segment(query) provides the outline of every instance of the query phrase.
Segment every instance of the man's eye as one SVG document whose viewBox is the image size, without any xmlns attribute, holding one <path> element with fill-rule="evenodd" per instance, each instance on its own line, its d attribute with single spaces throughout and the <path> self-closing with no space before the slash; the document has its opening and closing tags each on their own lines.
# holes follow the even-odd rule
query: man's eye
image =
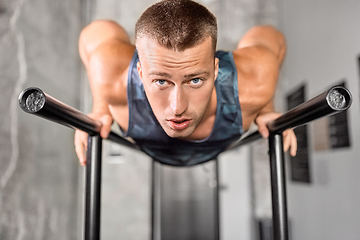
<svg viewBox="0 0 360 240">
<path fill-rule="evenodd" d="M 198 78 L 193 78 L 195 79 L 191 79 L 189 83 L 190 85 L 198 87 L 202 85 L 203 81 L 202 79 Z"/>
<path fill-rule="evenodd" d="M 196 84 L 200 83 L 201 80 L 198 78 L 190 80 L 192 81 L 192 83 Z"/>
<path fill-rule="evenodd" d="M 162 86 L 166 85 L 167 82 L 164 80 L 157 80 L 156 83 L 157 85 Z"/>
</svg>

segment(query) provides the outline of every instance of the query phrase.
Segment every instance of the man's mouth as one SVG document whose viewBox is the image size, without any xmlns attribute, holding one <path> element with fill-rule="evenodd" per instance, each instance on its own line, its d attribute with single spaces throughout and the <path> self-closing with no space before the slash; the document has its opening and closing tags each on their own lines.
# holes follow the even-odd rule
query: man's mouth
<svg viewBox="0 0 360 240">
<path fill-rule="evenodd" d="M 179 131 L 185 129 L 190 123 L 190 119 L 187 119 L 183 118 L 179 119 L 173 118 L 174 119 L 169 119 L 167 120 L 170 126 L 173 130 L 175 130 Z"/>
</svg>

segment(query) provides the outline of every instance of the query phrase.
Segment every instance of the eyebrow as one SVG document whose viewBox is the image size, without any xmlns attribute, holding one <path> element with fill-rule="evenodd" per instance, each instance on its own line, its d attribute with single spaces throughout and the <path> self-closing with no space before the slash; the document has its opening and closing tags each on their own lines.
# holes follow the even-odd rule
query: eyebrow
<svg viewBox="0 0 360 240">
<path fill-rule="evenodd" d="M 160 72 L 152 71 L 154 72 L 150 72 L 149 75 L 153 75 L 160 76 L 164 77 L 171 78 L 171 75 L 165 72 Z"/>
<path fill-rule="evenodd" d="M 200 72 L 196 72 L 192 74 L 185 75 L 184 78 L 188 79 L 191 78 L 198 76 L 204 75 L 206 77 L 210 75 L 211 74 L 207 71 L 198 71 Z"/>
<path fill-rule="evenodd" d="M 184 78 L 187 79 L 192 78 L 198 76 L 205 75 L 206 77 L 210 75 L 211 74 L 207 71 L 198 71 L 200 72 L 191 73 L 193 74 L 184 75 Z M 164 77 L 171 78 L 171 75 L 165 72 L 161 72 L 153 71 L 154 72 L 150 72 L 149 75 L 153 75 L 160 76 Z"/>
</svg>

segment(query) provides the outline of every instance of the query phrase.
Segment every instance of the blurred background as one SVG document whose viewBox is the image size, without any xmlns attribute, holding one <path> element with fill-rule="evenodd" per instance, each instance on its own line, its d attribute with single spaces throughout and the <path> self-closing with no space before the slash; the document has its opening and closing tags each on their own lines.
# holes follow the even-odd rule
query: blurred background
<svg viewBox="0 0 360 240">
<path fill-rule="evenodd" d="M 142 12 L 156 1 L 144 0 L 67 0 L 57 1 L 35 0 L 0 0 L 0 117 L 0 240 L 81 239 L 83 226 L 84 168 L 80 167 L 76 158 L 73 143 L 74 131 L 22 112 L 18 106 L 18 94 L 27 87 L 36 86 L 54 97 L 86 113 L 90 112 L 91 100 L 87 78 L 78 54 L 77 41 L 82 28 L 95 19 L 111 19 L 120 23 L 134 40 L 134 24 Z M 345 85 L 353 94 L 353 105 L 347 112 L 319 120 L 296 130 L 299 141 L 299 155 L 294 158 L 287 156 L 287 175 L 288 205 L 291 239 L 298 240 L 310 239 L 319 240 L 358 240 L 360 235 L 360 176 L 358 172 L 360 168 L 359 86 L 360 80 L 360 31 L 358 26 L 360 2 L 356 0 L 331 1 L 259 0 L 199 0 L 218 17 L 219 31 L 218 49 L 232 51 L 242 36 L 252 26 L 260 24 L 271 24 L 281 30 L 287 39 L 287 54 L 282 70 L 275 99 L 276 110 L 282 112 L 305 101 L 335 85 Z M 153 168 L 151 159 L 144 154 L 136 153 L 108 142 L 104 142 L 102 204 L 102 239 L 108 240 L 117 239 L 142 240 L 151 239 L 151 185 L 153 169 L 156 175 L 156 230 L 160 239 L 216 239 L 216 219 L 220 219 L 220 235 L 222 240 L 259 240 L 271 239 L 271 204 L 269 171 L 266 139 L 253 144 L 221 154 L 217 165 L 213 162 L 190 168 L 175 168 L 155 164 Z M 216 187 L 220 188 L 219 202 L 220 210 L 218 216 L 216 209 Z M 218 170 L 219 180 L 215 179 Z"/>
</svg>

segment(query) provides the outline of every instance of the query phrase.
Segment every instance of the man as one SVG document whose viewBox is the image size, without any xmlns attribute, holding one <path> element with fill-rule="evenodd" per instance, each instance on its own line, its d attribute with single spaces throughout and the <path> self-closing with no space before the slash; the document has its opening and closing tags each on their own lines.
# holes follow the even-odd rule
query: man
<svg viewBox="0 0 360 240">
<path fill-rule="evenodd" d="M 273 111 L 273 99 L 280 67 L 285 54 L 285 41 L 281 33 L 269 26 L 254 27 L 243 37 L 233 52 L 216 52 L 217 31 L 216 18 L 203 6 L 190 0 L 165 0 L 151 6 L 142 14 L 135 26 L 135 46 L 131 44 L 128 36 L 122 27 L 111 21 L 94 21 L 82 31 L 79 42 L 80 55 L 88 73 L 93 99 L 93 111 L 89 116 L 102 123 L 101 136 L 106 138 L 115 119 L 127 137 L 133 138 L 145 152 L 160 162 L 173 165 L 194 165 L 214 158 L 240 137 L 249 129 L 251 123 L 255 121 L 263 137 L 267 137 L 269 133 L 265 124 L 281 115 Z M 81 164 L 85 164 L 84 152 L 87 142 L 85 133 L 77 131 L 75 135 L 76 151 Z M 296 137 L 291 129 L 284 133 L 284 150 L 291 148 L 291 154 L 296 155 Z"/>
</svg>

